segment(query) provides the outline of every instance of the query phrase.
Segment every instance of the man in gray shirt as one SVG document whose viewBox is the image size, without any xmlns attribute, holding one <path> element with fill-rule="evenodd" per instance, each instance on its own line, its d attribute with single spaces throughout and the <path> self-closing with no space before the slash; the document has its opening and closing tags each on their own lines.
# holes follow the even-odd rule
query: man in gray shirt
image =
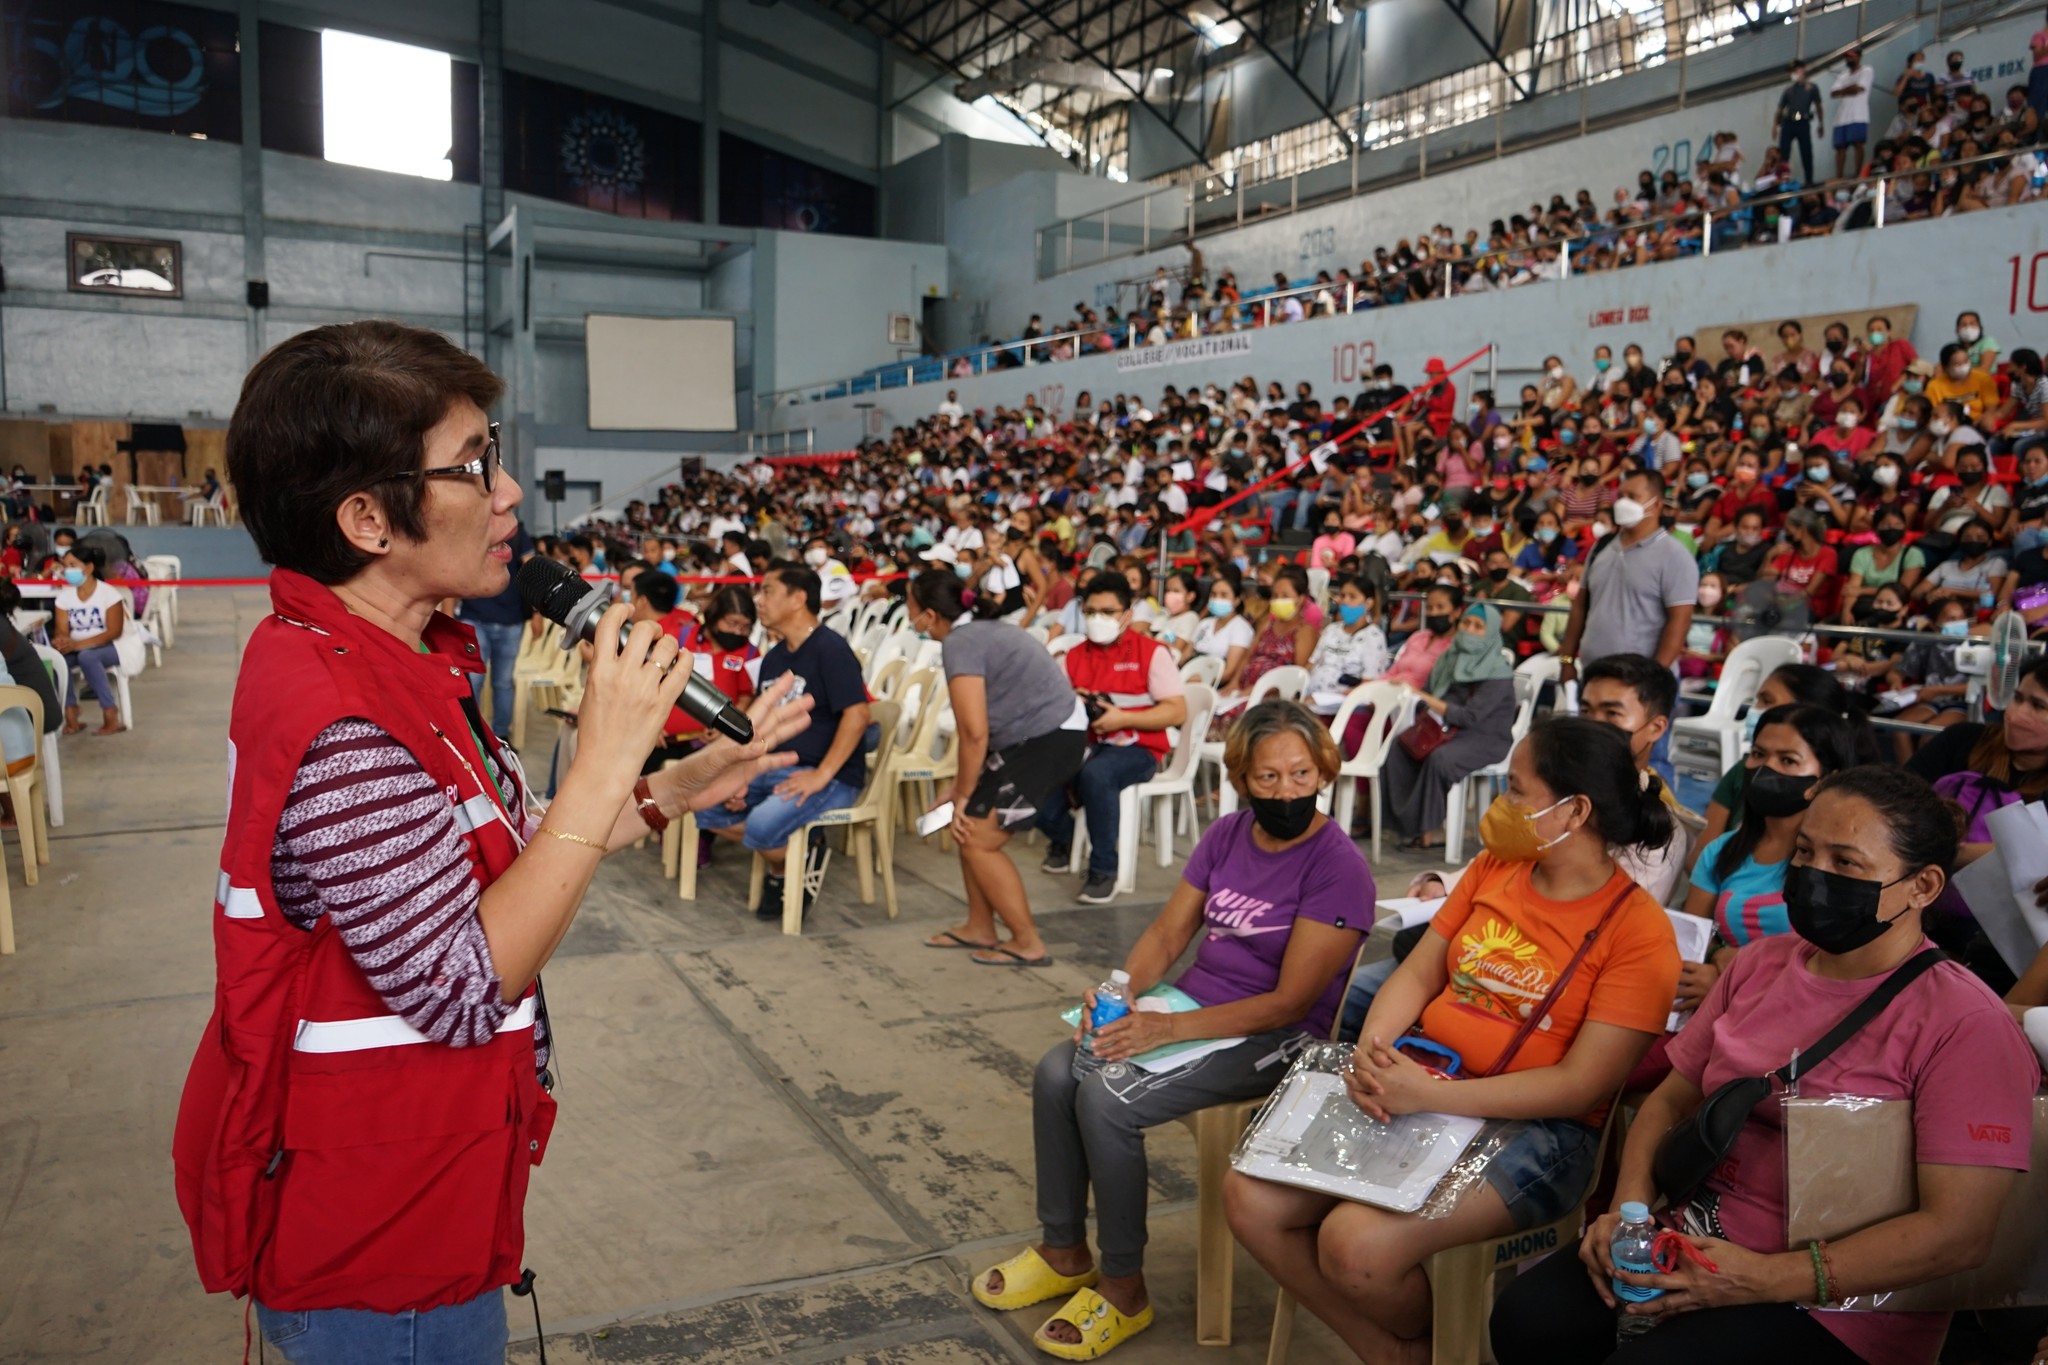
<svg viewBox="0 0 2048 1365">
<path fill-rule="evenodd" d="M 1612 511 L 1618 532 L 1594 547 L 1572 606 L 1559 654 L 1561 682 L 1576 682 L 1578 663 L 1619 654 L 1644 654 L 1668 669 L 1675 665 L 1691 623 L 1700 575 L 1694 556 L 1662 528 L 1660 517 L 1666 483 L 1660 473 L 1644 468 L 1626 477 Z M 1672 781 L 1667 742 L 1660 740 L 1651 762 L 1668 784 Z"/>
</svg>

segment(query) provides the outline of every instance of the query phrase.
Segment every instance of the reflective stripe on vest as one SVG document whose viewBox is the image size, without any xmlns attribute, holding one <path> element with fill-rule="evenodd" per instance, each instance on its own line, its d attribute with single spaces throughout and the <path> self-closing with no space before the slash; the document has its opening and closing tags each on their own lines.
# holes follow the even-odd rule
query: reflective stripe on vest
<svg viewBox="0 0 2048 1365">
<path fill-rule="evenodd" d="M 452 813 L 459 830 L 465 833 L 472 833 L 497 819 L 496 804 L 489 795 L 481 792 L 454 806 Z"/>
<path fill-rule="evenodd" d="M 259 919 L 263 917 L 264 911 L 257 891 L 252 888 L 231 885 L 230 874 L 223 869 L 218 875 L 216 887 L 216 902 L 221 906 L 225 917 L 239 919 Z"/>
<path fill-rule="evenodd" d="M 295 1051 L 311 1053 L 340 1053 L 431 1042 L 397 1014 L 351 1020 L 323 1021 L 299 1020 L 293 1045 Z M 499 1034 L 531 1027 L 535 1019 L 535 996 L 528 994 L 497 1028 Z"/>
</svg>

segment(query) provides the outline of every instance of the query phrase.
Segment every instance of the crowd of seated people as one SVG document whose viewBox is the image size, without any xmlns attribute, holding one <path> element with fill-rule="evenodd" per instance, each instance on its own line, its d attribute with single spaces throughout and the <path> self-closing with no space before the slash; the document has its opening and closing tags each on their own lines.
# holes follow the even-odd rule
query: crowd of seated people
<svg viewBox="0 0 2048 1365">
<path fill-rule="evenodd" d="M 1598 273 L 1698 254 L 1710 244 L 1714 251 L 1821 236 L 1889 224 L 2032 202 L 2048 191 L 2048 156 L 2041 149 L 2047 112 L 2027 85 L 1981 86 L 1963 71 L 1963 53 L 1950 52 L 1946 78 L 1927 73 L 1925 53 L 1915 51 L 1892 85 L 1898 113 L 1873 141 L 1853 124 L 1853 170 L 1831 189 L 1814 179 L 1810 151 L 1795 172 L 1791 138 L 1781 125 L 1759 158 L 1751 159 L 1735 131 L 1718 131 L 1703 143 L 1693 167 L 1639 171 L 1634 185 L 1617 187 L 1604 206 L 1587 187 L 1462 230 L 1441 222 L 1377 249 L 1359 263 L 1294 280 L 1277 271 L 1270 284 L 1242 284 L 1229 268 L 1210 276 L 1198 248 L 1182 272 L 1158 268 L 1127 313 L 1077 303 L 1070 317 L 1051 325 L 1035 314 L 1017 340 L 1057 337 L 1040 347 L 1006 349 L 981 362 L 969 354 L 955 358 L 950 373 L 965 377 L 989 363 L 1006 367 L 1401 304 L 1434 297 L 1492 292 L 1570 274 Z M 1822 93 L 1794 67 L 1794 87 Z"/>
<path fill-rule="evenodd" d="M 1346 1087 L 1362 1109 L 1392 1115 L 1427 1106 L 1510 1122 L 1503 1158 L 1448 1219 L 1407 1219 L 1232 1177 L 1231 1226 L 1258 1261 L 1367 1359 L 1407 1358 L 1427 1336 L 1431 1293 L 1420 1263 L 1439 1248 L 1553 1220 L 1581 1199 L 1613 1094 L 1633 1091 L 1638 1126 L 1618 1158 L 1623 1197 L 1644 1198 L 1653 1136 L 1686 1121 L 1723 1078 L 1823 1031 L 1832 1010 L 1935 942 L 1954 959 L 1895 1006 L 1906 1023 L 1840 1064 L 1885 1094 L 1984 1124 L 2024 1123 L 2039 1072 L 2015 1017 L 2048 1004 L 2048 957 L 2017 970 L 1993 949 L 1946 878 L 1990 849 L 1989 812 L 2048 792 L 2048 663 L 2031 666 L 2004 715 L 1973 722 L 1956 646 L 2008 607 L 2048 628 L 2048 377 L 2031 349 L 2006 350 L 1965 310 L 1920 352 L 1891 317 L 1843 316 L 1811 343 L 1799 324 L 1540 360 L 1508 402 L 1434 361 L 1404 387 L 1388 365 L 1354 395 L 1259 379 L 970 412 L 956 401 L 839 457 L 705 472 L 539 549 L 587 573 L 676 579 L 635 593 L 698 648 L 745 644 L 746 592 L 714 580 L 811 572 L 820 600 L 759 613 L 785 645 L 869 600 L 903 598 L 906 623 L 954 647 L 998 621 L 1080 638 L 1065 675 L 1083 695 L 1082 647 L 1142 661 L 1153 706 L 1172 694 L 1171 668 L 1213 658 L 1219 696 L 1245 696 L 1265 670 L 1299 663 L 1319 682 L 1297 702 L 1265 702 L 1214 730 L 1245 810 L 1209 823 L 1177 891 L 1126 961 L 1136 990 L 1161 982 L 1189 944 L 1204 943 L 1177 984 L 1200 1008 L 1105 1030 L 1090 1046 L 1106 1064 L 1169 1040 L 1248 1038 L 1191 1079 L 1121 1098 L 1070 1044 L 1046 1056 L 1034 1088 L 1043 1235 L 975 1280 L 976 1298 L 1002 1311 L 1059 1299 L 1035 1340 L 1051 1355 L 1092 1359 L 1155 1320 L 1144 1274 L 1144 1129 L 1200 1107 L 1264 1093 L 1278 1075 L 1248 1062 L 1347 1023 L 1360 1045 Z M 1657 1279 L 1676 1305 L 1640 1347 L 1756 1353 L 1764 1336 L 1812 1358 L 1932 1361 L 1944 1318 L 1875 1316 L 1848 1327 L 1805 1306 L 1944 1274 L 1982 1259 L 1997 1208 L 2024 1157 L 1929 1139 L 1920 1152 L 1924 1211 L 1817 1251 L 1827 1283 L 1794 1282 L 1809 1253 L 1771 1244 L 1781 1192 L 1726 1173 L 1674 1206 L 1668 1221 L 1703 1257 L 1751 1273 L 1735 1297 L 1688 1263 Z M 1450 740 L 1383 768 L 1388 819 L 1423 847 L 1444 818 L 1446 773 L 1506 762 L 1507 792 L 1479 825 L 1479 858 L 1410 891 L 1449 897 L 1439 918 L 1381 971 L 1348 976 L 1373 878 L 1349 876 L 1353 914 L 1340 914 L 1323 883 L 1361 856 L 1356 837 L 1312 804 L 1359 740 L 1318 699 L 1376 679 L 1403 683 Z M 1557 607 L 1585 591 L 1589 562 L 1643 502 L 1698 575 L 1691 619 L 1670 659 L 1620 653 L 1582 659 L 1583 720 L 1551 717 L 1516 739 L 1509 662 L 1560 649 Z M 1467 1017 L 1474 956 L 1506 932 L 1569 956 L 1563 914 L 1614 904 L 1631 927 L 1575 988 L 1568 1024 L 1450 1101 L 1392 1041 L 1411 1028 L 1453 1035 L 1481 1071 L 1513 1029 Z M 1680 705 L 1674 676 L 1709 685 L 1739 639 L 1816 624 L 1888 627 L 1920 638 L 1828 637 L 1763 682 L 1734 765 L 1701 815 L 1683 810 L 1654 758 Z M 1583 1259 L 1557 1257 L 1499 1307 L 1501 1358 L 1606 1358 L 1612 1331 L 1605 1204 L 1594 1207 Z M 1114 787 L 1149 775 L 1162 746 L 1100 762 L 1092 729 L 1065 793 L 1037 793 L 1038 823 L 1061 839 L 1089 821 L 1086 902 L 1112 898 L 1115 842 L 1098 827 Z M 930 942 L 994 966 L 1049 961 L 1028 911 L 993 907 Z M 1243 962 L 1226 962 L 1247 878 L 1300 888 Z M 1679 962 L 1656 907 L 1711 920 L 1716 938 L 1702 962 Z M 1743 1132 L 1760 1166 L 1782 1163 L 1775 1126 Z M 982 664 L 988 730 L 1009 705 Z M 1093 1205 L 1100 1260 L 1080 1213 Z M 1874 733 L 1887 716 L 1920 728 Z"/>
</svg>

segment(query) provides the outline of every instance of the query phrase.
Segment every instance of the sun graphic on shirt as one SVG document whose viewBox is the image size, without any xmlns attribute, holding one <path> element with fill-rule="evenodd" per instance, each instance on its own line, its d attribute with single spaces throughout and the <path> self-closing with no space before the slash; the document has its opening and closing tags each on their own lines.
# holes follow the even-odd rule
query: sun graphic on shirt
<svg viewBox="0 0 2048 1365">
<path fill-rule="evenodd" d="M 1557 972 L 1540 945 L 1530 940 L 1514 925 L 1489 916 L 1479 931 L 1462 935 L 1450 982 L 1455 999 L 1463 1005 L 1518 1022 L 1543 999 Z"/>
</svg>

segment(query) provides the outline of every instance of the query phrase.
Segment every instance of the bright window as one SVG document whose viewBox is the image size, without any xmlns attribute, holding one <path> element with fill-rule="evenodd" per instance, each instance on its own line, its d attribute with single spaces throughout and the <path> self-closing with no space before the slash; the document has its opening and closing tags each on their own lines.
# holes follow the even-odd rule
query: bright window
<svg viewBox="0 0 2048 1365">
<path fill-rule="evenodd" d="M 441 180 L 451 180 L 452 106 L 450 57 L 444 52 L 329 29 L 322 32 L 322 69 L 325 160 Z"/>
</svg>

